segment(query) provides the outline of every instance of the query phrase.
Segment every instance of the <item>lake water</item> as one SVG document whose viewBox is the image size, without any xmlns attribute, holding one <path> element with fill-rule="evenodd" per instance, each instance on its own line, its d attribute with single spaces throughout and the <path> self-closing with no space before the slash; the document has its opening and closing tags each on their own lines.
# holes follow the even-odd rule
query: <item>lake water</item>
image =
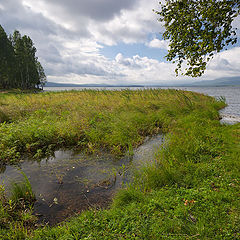
<svg viewBox="0 0 240 240">
<path fill-rule="evenodd" d="M 221 122 L 225 123 L 232 124 L 239 122 L 240 122 L 240 86 L 225 86 L 223 87 L 160 87 L 161 89 L 165 89 L 172 88 L 185 90 L 197 92 L 212 96 L 216 98 L 223 97 L 225 98 L 228 105 L 227 107 L 220 111 L 222 118 Z M 119 87 L 115 88 L 114 87 L 100 88 L 101 87 L 93 88 L 71 87 L 47 87 L 43 89 L 46 91 L 53 91 L 74 90 L 92 89 L 101 90 L 103 89 L 108 90 L 118 90 L 127 89 L 123 87 Z M 130 88 L 132 87 L 128 88 L 133 90 L 137 89 L 144 89 L 142 88 Z"/>
</svg>

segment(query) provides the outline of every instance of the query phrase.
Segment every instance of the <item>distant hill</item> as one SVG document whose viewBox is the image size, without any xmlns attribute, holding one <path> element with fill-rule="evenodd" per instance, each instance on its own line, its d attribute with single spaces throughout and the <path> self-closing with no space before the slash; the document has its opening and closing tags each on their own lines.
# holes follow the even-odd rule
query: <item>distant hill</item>
<svg viewBox="0 0 240 240">
<path fill-rule="evenodd" d="M 209 80 L 185 83 L 184 81 L 179 82 L 177 81 L 166 81 L 158 84 L 150 85 L 145 84 L 143 85 L 134 84 L 130 85 L 120 85 L 100 84 L 77 84 L 63 83 L 47 82 L 45 86 L 46 87 L 84 87 L 82 88 L 87 87 L 85 88 L 92 87 L 196 87 L 202 87 L 207 86 L 205 87 L 216 86 L 231 86 L 240 85 L 240 76 L 236 77 L 220 78 L 213 80 Z"/>
<path fill-rule="evenodd" d="M 221 78 L 220 78 L 212 80 L 208 80 L 198 81 L 194 80 L 190 82 L 189 81 L 187 82 L 183 80 L 179 81 L 166 81 L 158 84 L 150 85 L 146 85 L 144 86 L 157 87 L 198 87 L 223 86 L 231 86 L 240 85 L 240 76 L 235 77 Z"/>
<path fill-rule="evenodd" d="M 95 84 L 79 84 L 63 83 L 47 82 L 45 85 L 45 87 L 96 87 L 101 86 L 103 85 Z"/>
<path fill-rule="evenodd" d="M 229 86 L 240 85 L 240 76 L 236 77 L 220 78 L 213 80 L 199 81 L 191 84 L 188 86 Z"/>
<path fill-rule="evenodd" d="M 45 87 L 144 87 L 144 85 L 116 85 L 100 84 L 73 84 L 63 83 L 47 82 L 45 85 Z"/>
</svg>

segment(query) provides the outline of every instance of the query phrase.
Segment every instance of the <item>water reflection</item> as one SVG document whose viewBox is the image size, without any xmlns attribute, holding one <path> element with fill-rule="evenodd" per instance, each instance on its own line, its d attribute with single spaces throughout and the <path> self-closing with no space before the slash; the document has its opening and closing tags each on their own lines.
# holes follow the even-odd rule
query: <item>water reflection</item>
<svg viewBox="0 0 240 240">
<path fill-rule="evenodd" d="M 28 177 L 31 183 L 37 198 L 34 208 L 34 212 L 39 218 L 39 222 L 46 222 L 53 224 L 62 221 L 68 217 L 90 207 L 102 208 L 108 206 L 117 189 L 121 187 L 122 183 L 126 180 L 126 170 L 131 170 L 147 162 L 153 161 L 154 157 L 154 153 L 159 146 L 161 146 L 163 139 L 163 135 L 159 135 L 152 138 L 147 139 L 145 143 L 135 150 L 133 156 L 127 156 L 117 161 L 111 154 L 92 155 L 88 155 L 81 153 L 75 153 L 72 151 L 55 151 L 55 157 L 44 159 L 39 162 L 33 161 L 24 161 L 18 166 L 0 166 L 1 171 L 0 178 L 1 183 L 3 180 L 7 190 L 12 181 L 19 181 L 23 178 L 19 171 L 19 167 Z"/>
</svg>

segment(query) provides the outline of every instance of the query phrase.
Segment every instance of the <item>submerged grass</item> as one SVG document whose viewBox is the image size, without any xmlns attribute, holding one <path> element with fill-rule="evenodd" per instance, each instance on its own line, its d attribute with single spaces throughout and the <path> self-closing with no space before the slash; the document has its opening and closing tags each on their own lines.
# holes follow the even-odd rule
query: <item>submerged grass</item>
<svg viewBox="0 0 240 240">
<path fill-rule="evenodd" d="M 166 143 L 156 154 L 156 163 L 139 170 L 136 174 L 131 185 L 120 191 L 116 196 L 110 209 L 97 211 L 92 210 L 84 212 L 70 221 L 54 227 L 46 227 L 27 232 L 25 227 L 17 227 L 9 228 L 4 239 L 155 239 L 240 239 L 240 124 L 230 126 L 220 125 L 218 110 L 225 105 L 223 101 L 217 101 L 212 98 L 195 93 L 173 90 L 130 91 L 126 90 L 121 92 L 91 91 L 60 93 L 47 93 L 35 95 L 14 96 L 10 95 L 1 99 L 1 110 L 9 120 L 1 125 L 2 131 L 1 139 L 4 148 L 20 156 L 26 152 L 33 154 L 38 153 L 39 146 L 46 147 L 50 144 L 53 148 L 61 146 L 78 146 L 89 151 L 95 151 L 101 148 L 120 154 L 141 143 L 145 135 L 150 135 L 163 130 L 166 134 Z M 3 160 L 8 161 L 13 156 L 10 154 Z M 20 107 L 14 107 L 17 101 Z M 13 225 L 18 222 L 13 220 Z"/>
</svg>

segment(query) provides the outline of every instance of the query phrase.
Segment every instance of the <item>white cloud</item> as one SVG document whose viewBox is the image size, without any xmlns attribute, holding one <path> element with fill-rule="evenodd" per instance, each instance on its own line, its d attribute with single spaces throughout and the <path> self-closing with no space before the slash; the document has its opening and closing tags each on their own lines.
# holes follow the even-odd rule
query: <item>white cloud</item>
<svg viewBox="0 0 240 240">
<path fill-rule="evenodd" d="M 94 22 L 91 26 L 92 32 L 96 35 L 97 39 L 102 39 L 104 44 L 112 45 L 118 42 L 131 43 L 135 43 L 140 42 L 145 43 L 149 34 L 157 32 L 164 30 L 161 25 L 157 20 L 157 16 L 152 10 L 158 8 L 158 0 L 148 1 L 150 0 L 140 0 L 135 4 L 134 9 L 130 9 L 122 10 L 120 15 L 116 16 L 112 20 L 105 23 L 99 26 L 93 26 Z"/>
<path fill-rule="evenodd" d="M 207 67 L 207 70 L 203 78 L 207 79 L 211 79 L 230 76 L 228 77 L 239 76 L 240 74 L 240 57 L 239 59 L 240 53 L 240 47 L 234 47 L 234 48 L 227 50 L 221 52 L 217 54 L 214 57 L 210 62 Z"/>
<path fill-rule="evenodd" d="M 3 10 L 4 10 L 4 6 L 0 3 L 0 9 Z"/>
<path fill-rule="evenodd" d="M 134 83 L 150 84 L 155 84 L 169 80 L 176 80 L 174 73 L 174 69 L 175 67 L 173 64 L 169 63 L 160 62 L 160 61 L 146 57 L 141 57 L 137 55 L 132 57 L 133 58 L 124 58 L 122 54 L 120 53 L 116 55 L 114 64 L 114 68 L 118 71 L 119 71 L 124 74 L 125 77 L 123 78 L 125 82 Z"/>
<path fill-rule="evenodd" d="M 233 24 L 233 28 L 236 28 L 240 29 L 240 15 L 238 15 L 234 20 L 232 26 Z"/>
<path fill-rule="evenodd" d="M 109 0 L 71 0 L 67 1 L 63 0 L 40 0 L 36 1 L 28 0 L 9 0 L 0 4 L 0 22 L 9 34 L 15 29 L 19 29 L 21 33 L 29 35 L 33 40 L 38 50 L 37 54 L 46 71 L 49 81 L 80 83 L 109 83 L 113 84 L 126 83 L 156 83 L 171 80 L 176 80 L 174 69 L 175 65 L 146 57 L 141 57 L 137 55 L 130 57 L 125 57 L 120 53 L 116 55 L 115 59 L 109 59 L 99 53 L 105 44 L 111 46 L 120 43 L 142 43 L 149 47 L 153 48 L 168 49 L 168 41 L 158 40 L 155 36 L 154 40 L 148 41 L 149 37 L 163 31 L 161 24 L 157 20 L 158 16 L 151 9 L 158 9 L 158 0 L 123 0 L 119 1 Z M 218 54 L 210 64 L 203 78 L 213 79 L 217 77 L 240 75 L 239 63 L 240 48 L 235 48 Z M 235 20 L 234 24 L 239 26 L 239 22 Z M 185 77 L 179 77 L 178 79 L 185 79 Z"/>
<path fill-rule="evenodd" d="M 24 5 L 29 7 L 33 12 L 42 14 L 45 18 L 66 29 L 78 33 L 91 34 L 95 41 L 109 45 L 113 45 L 119 42 L 131 43 L 142 42 L 146 40 L 149 33 L 158 31 L 161 29 L 161 25 L 157 20 L 157 15 L 151 10 L 158 7 L 158 0 L 148 1 L 150 0 L 120 0 L 122 1 L 104 0 L 101 1 L 97 0 L 80 0 L 82 1 L 70 0 L 67 2 L 63 0 L 54 0 L 50 1 L 44 0 L 38 0 L 36 3 L 31 0 L 24 0 Z"/>
<path fill-rule="evenodd" d="M 164 49 L 168 50 L 169 48 L 169 41 L 164 40 L 160 40 L 156 38 L 154 39 L 148 43 L 146 45 L 152 48 L 157 48 Z"/>
</svg>

